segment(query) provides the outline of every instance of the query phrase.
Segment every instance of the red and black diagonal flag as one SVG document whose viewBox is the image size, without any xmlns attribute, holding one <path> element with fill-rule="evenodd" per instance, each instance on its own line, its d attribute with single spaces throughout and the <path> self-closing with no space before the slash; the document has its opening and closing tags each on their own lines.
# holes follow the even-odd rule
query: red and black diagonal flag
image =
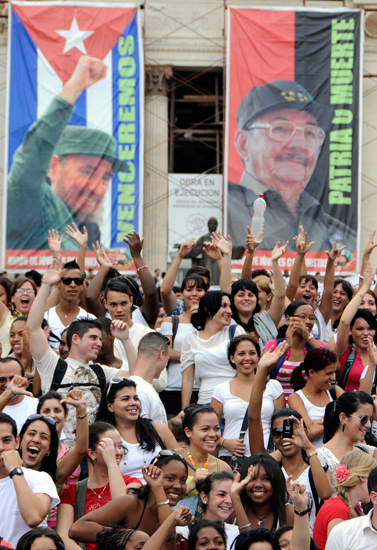
<svg viewBox="0 0 377 550">
<path fill-rule="evenodd" d="M 244 226 L 251 224 L 253 198 L 263 191 L 267 205 L 265 235 L 260 248 L 270 251 L 276 241 L 290 240 L 290 249 L 294 249 L 293 236 L 297 234 L 299 224 L 303 223 L 311 239 L 316 241 L 314 257 L 321 258 L 321 252 L 328 248 L 335 237 L 346 246 L 350 261 L 355 259 L 358 222 L 359 154 L 360 69 L 361 65 L 360 30 L 361 11 L 357 10 L 337 10 L 243 9 L 229 8 L 228 24 L 226 178 L 229 183 L 228 196 L 228 229 L 236 244 L 242 245 L 246 231 Z"/>
</svg>

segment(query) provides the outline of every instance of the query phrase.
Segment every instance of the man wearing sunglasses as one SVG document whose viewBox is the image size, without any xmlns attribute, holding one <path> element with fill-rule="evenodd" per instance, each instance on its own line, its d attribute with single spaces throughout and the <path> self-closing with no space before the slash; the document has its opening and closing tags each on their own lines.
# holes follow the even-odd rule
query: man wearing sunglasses
<svg viewBox="0 0 377 550">
<path fill-rule="evenodd" d="M 60 281 L 57 286 L 59 294 L 59 301 L 58 305 L 47 310 L 45 314 L 45 318 L 53 334 L 59 337 L 69 324 L 75 320 L 86 318 L 95 319 L 95 316 L 89 313 L 80 306 L 80 300 L 83 289 L 85 290 L 85 274 L 81 273 L 80 268 L 77 262 L 74 260 L 64 264 L 62 276 Z M 59 342 L 55 340 L 51 340 L 50 344 L 52 348 L 58 351 L 59 346 Z"/>
<path fill-rule="evenodd" d="M 52 288 L 57 284 L 61 284 L 62 275 L 66 275 L 61 266 L 61 260 L 57 259 L 44 273 L 41 288 L 28 315 L 27 328 L 30 340 L 30 350 L 33 358 L 36 363 L 41 379 L 43 393 L 51 389 L 57 390 L 65 396 L 72 387 L 77 387 L 83 391 L 87 405 L 87 412 L 89 424 L 95 421 L 95 417 L 99 404 L 103 387 L 115 376 L 127 376 L 130 372 L 97 364 L 97 357 L 102 345 L 102 326 L 97 319 L 88 318 L 77 320 L 71 323 L 67 331 L 67 343 L 69 350 L 68 356 L 64 362 L 51 348 L 41 326 L 46 303 Z M 130 340 L 127 326 L 122 320 L 113 320 L 112 325 L 112 332 L 114 337 L 118 338 L 126 349 L 130 365 L 134 366 L 135 350 Z M 64 428 L 67 446 L 71 447 L 74 442 L 76 423 L 80 421 L 80 416 L 76 416 L 75 411 L 70 406 Z"/>
<path fill-rule="evenodd" d="M 314 172 L 332 116 L 332 109 L 315 101 L 307 90 L 295 82 L 284 80 L 280 80 L 257 86 L 246 95 L 238 108 L 237 119 L 238 129 L 235 134 L 235 145 L 245 167 L 239 185 L 229 182 L 228 193 L 228 232 L 232 237 L 234 247 L 244 247 L 246 232 L 253 214 L 253 204 L 259 193 L 263 193 L 266 204 L 264 237 L 260 248 L 272 250 L 277 241 L 284 242 L 289 241 L 290 246 L 294 246 L 293 237 L 298 234 L 300 224 L 310 228 L 316 240 L 312 250 L 321 251 L 331 248 L 334 238 L 352 250 L 356 248 L 356 232 L 338 220 L 326 214 L 319 201 L 305 190 Z M 315 196 L 324 196 L 323 183 L 326 176 L 322 173 L 320 182 L 321 188 Z"/>
</svg>

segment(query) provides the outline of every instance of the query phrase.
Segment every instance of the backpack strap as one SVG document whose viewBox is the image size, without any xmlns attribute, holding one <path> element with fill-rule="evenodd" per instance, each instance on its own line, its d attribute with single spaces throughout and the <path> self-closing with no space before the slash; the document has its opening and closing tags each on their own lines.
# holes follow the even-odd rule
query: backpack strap
<svg viewBox="0 0 377 550">
<path fill-rule="evenodd" d="M 177 315 L 172 315 L 172 348 L 174 347 L 174 343 L 178 328 L 179 324 L 179 316 Z"/>
<path fill-rule="evenodd" d="M 50 390 L 57 391 L 60 386 L 66 372 L 68 365 L 63 359 L 59 358 L 56 366 L 54 372 L 53 379 L 51 385 Z"/>
<path fill-rule="evenodd" d="M 237 324 L 232 324 L 234 325 L 230 325 L 229 330 L 229 340 L 233 339 L 234 337 L 237 326 Z"/>
<path fill-rule="evenodd" d="M 59 358 L 54 373 L 53 378 L 50 389 L 56 391 L 62 387 L 68 387 L 75 386 L 75 383 L 63 384 L 62 385 L 62 381 L 66 373 L 68 365 L 67 362 Z M 93 370 L 97 377 L 98 381 L 98 385 L 102 393 L 106 385 L 106 377 L 104 373 L 103 368 L 98 364 L 90 364 L 89 367 Z M 76 385 L 85 386 L 92 386 L 93 384 L 84 383 Z"/>
<path fill-rule="evenodd" d="M 95 373 L 98 379 L 98 380 L 100 387 L 102 393 L 106 385 L 106 377 L 102 367 L 100 364 L 89 364 L 89 366 Z"/>
<path fill-rule="evenodd" d="M 311 490 L 313 498 L 313 500 L 315 508 L 315 514 L 317 515 L 321 506 L 324 503 L 320 503 L 319 497 L 315 483 L 311 467 L 309 467 L 309 474 L 308 472 L 309 483 Z"/>
<path fill-rule="evenodd" d="M 75 508 L 76 514 L 76 521 L 85 515 L 85 511 L 84 513 L 86 499 L 88 482 L 88 478 L 86 478 L 76 483 L 76 504 Z M 85 543 L 79 543 L 79 546 L 83 549 L 81 550 L 86 550 Z"/>
<path fill-rule="evenodd" d="M 345 387 L 351 369 L 355 361 L 356 357 L 356 350 L 352 347 L 351 346 L 345 365 L 339 384 L 342 389 L 345 389 Z"/>
</svg>

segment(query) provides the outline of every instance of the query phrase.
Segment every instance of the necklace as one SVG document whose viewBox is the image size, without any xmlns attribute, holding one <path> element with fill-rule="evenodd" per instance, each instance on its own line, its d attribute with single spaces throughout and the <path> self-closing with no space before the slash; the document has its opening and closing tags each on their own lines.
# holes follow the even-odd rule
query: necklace
<svg viewBox="0 0 377 550">
<path fill-rule="evenodd" d="M 76 317 L 79 311 L 79 310 L 75 312 L 73 312 L 66 314 L 60 309 L 62 308 L 59 308 L 59 310 L 62 316 L 66 319 L 71 316 L 74 315 Z M 58 312 L 58 307 L 57 310 Z"/>
<path fill-rule="evenodd" d="M 196 464 L 189 450 L 187 448 L 187 453 L 190 463 L 194 466 L 196 466 Z M 203 467 L 205 470 L 208 466 L 210 461 L 210 457 L 209 453 L 206 460 L 204 463 Z"/>
<path fill-rule="evenodd" d="M 270 515 L 271 512 L 269 512 L 263 516 L 261 517 L 260 517 L 256 514 L 254 510 L 253 509 L 254 514 L 259 521 L 257 521 L 257 525 L 260 527 L 262 525 L 263 521 L 266 517 Z"/>
<path fill-rule="evenodd" d="M 99 494 L 92 488 L 90 488 L 93 493 L 95 494 L 98 499 L 101 499 L 104 492 L 108 484 L 108 482 L 103 488 L 102 492 Z"/>
</svg>

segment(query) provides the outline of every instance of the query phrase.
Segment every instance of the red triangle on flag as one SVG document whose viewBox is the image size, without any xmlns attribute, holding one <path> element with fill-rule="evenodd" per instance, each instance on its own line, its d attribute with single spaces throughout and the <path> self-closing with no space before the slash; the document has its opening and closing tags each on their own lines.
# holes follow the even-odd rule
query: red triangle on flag
<svg viewBox="0 0 377 550">
<path fill-rule="evenodd" d="M 21 20 L 36 45 L 41 51 L 64 84 L 72 74 L 80 57 L 86 53 L 80 47 L 84 47 L 87 55 L 98 58 L 103 60 L 116 43 L 136 13 L 137 7 L 127 8 L 87 6 L 55 5 L 28 5 L 30 6 L 12 4 L 12 8 Z M 67 34 L 75 25 L 75 20 L 82 40 L 70 41 L 67 45 Z M 63 35 L 56 32 L 63 31 Z"/>
</svg>

